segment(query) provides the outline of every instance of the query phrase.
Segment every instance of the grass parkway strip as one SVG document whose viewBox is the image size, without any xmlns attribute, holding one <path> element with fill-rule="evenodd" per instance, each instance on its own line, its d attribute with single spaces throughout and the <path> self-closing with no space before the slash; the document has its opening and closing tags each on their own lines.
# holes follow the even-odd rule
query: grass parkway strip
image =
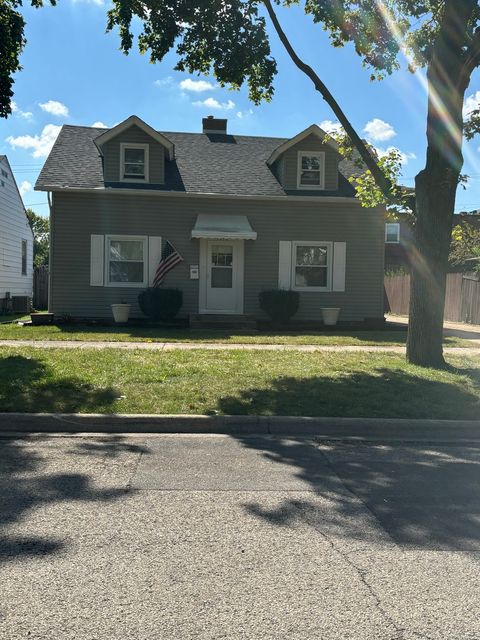
<svg viewBox="0 0 480 640">
<path fill-rule="evenodd" d="M 465 355 L 449 356 L 450 370 L 431 370 L 407 364 L 403 356 L 393 353 L 304 352 L 232 350 L 158 351 L 136 350 L 76 350 L 3 347 L 0 353 L 0 412 L 42 412 L 263 415 L 374 417 L 452 419 L 477 419 L 480 415 L 480 362 L 478 358 Z"/>
</svg>

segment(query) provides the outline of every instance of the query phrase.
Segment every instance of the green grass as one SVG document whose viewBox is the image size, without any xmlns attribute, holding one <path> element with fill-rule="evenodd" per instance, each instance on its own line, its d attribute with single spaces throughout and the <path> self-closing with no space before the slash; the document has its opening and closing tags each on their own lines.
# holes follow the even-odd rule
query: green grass
<svg viewBox="0 0 480 640">
<path fill-rule="evenodd" d="M 70 325 L 52 326 L 24 326 L 13 324 L 0 324 L 0 339 L 91 341 L 178 342 L 199 342 L 257 344 L 300 344 L 386 346 L 405 345 L 406 330 L 390 331 L 348 331 L 340 330 L 325 332 L 246 332 L 222 330 L 213 330 L 165 329 L 153 327 L 122 327 Z M 446 337 L 444 345 L 465 347 L 472 345 L 469 341 L 453 337 Z"/>
<path fill-rule="evenodd" d="M 480 419 L 480 358 L 460 356 L 450 358 L 452 369 L 443 371 L 421 368 L 407 364 L 401 355 L 386 353 L 311 353 L 231 351 L 157 352 L 145 351 L 40 349 L 7 347 L 0 352 L 0 411 L 55 412 L 237 414 Z"/>
</svg>

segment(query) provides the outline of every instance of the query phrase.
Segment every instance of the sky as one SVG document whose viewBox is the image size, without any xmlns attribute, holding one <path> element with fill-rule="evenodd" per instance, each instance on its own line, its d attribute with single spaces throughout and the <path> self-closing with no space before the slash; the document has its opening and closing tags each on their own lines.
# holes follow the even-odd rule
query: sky
<svg viewBox="0 0 480 640">
<path fill-rule="evenodd" d="M 333 114 L 311 83 L 292 63 L 271 29 L 271 48 L 280 69 L 275 81 L 275 94 L 272 101 L 256 107 L 249 102 L 246 89 L 231 91 L 217 87 L 214 78 L 199 77 L 173 71 L 176 58 L 172 51 L 161 63 L 152 64 L 135 50 L 128 56 L 120 52 L 118 33 L 105 33 L 107 2 L 103 0 L 60 0 L 57 6 L 37 9 L 25 6 L 27 45 L 21 59 L 22 69 L 16 76 L 13 114 L 6 120 L 0 120 L 0 154 L 7 154 L 26 206 L 43 215 L 48 215 L 47 194 L 33 190 L 36 179 L 62 124 L 111 127 L 134 113 L 158 130 L 200 132 L 202 117 L 211 114 L 228 119 L 228 131 L 232 134 L 292 137 L 313 123 L 327 129 L 336 123 Z M 420 78 L 404 68 L 382 81 L 371 82 L 369 70 L 363 67 L 351 44 L 339 50 L 332 47 L 325 33 L 297 8 L 279 9 L 278 15 L 286 32 L 300 55 L 315 68 L 359 132 L 381 152 L 393 146 L 403 152 L 402 183 L 413 186 L 414 177 L 425 163 L 426 96 Z M 468 188 L 458 190 L 456 211 L 480 209 L 480 136 L 464 146 L 465 165 L 463 172 L 469 175 Z M 476 104 L 480 97 L 480 75 L 477 71 L 467 92 L 466 109 Z"/>
</svg>

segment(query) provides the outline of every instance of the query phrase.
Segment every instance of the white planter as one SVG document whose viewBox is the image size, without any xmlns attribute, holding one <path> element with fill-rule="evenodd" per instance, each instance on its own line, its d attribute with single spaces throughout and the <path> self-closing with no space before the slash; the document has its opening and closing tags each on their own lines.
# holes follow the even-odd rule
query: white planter
<svg viewBox="0 0 480 640">
<path fill-rule="evenodd" d="M 115 323 L 124 323 L 128 322 L 129 315 L 130 309 L 131 304 L 112 304 L 111 306 Z"/>
<path fill-rule="evenodd" d="M 336 324 L 337 322 L 340 311 L 340 308 L 321 308 L 323 320 L 324 325 L 332 326 Z"/>
</svg>

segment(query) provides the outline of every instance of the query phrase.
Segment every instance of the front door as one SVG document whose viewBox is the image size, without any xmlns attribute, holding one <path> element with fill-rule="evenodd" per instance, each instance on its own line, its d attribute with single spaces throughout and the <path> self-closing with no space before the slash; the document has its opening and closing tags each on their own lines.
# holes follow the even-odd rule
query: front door
<svg viewBox="0 0 480 640">
<path fill-rule="evenodd" d="M 205 295 L 205 313 L 243 313 L 243 240 L 207 240 L 206 244 Z"/>
</svg>

